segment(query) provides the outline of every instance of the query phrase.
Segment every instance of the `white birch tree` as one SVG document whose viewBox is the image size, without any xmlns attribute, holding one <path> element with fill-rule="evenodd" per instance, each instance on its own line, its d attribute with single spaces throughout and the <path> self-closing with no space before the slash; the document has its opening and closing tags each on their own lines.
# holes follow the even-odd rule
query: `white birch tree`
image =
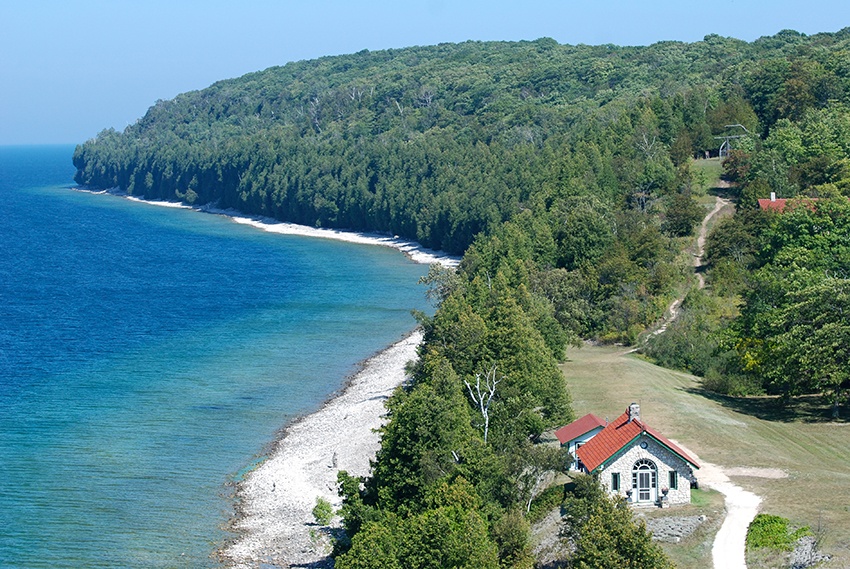
<svg viewBox="0 0 850 569">
<path fill-rule="evenodd" d="M 496 365 L 495 363 L 483 374 L 477 373 L 475 376 L 475 383 L 474 387 L 468 380 L 463 380 L 468 389 L 469 394 L 472 400 L 478 407 L 483 419 L 484 435 L 484 443 L 487 444 L 489 429 L 489 408 L 496 393 L 496 388 L 501 379 L 497 379 L 496 372 Z"/>
</svg>

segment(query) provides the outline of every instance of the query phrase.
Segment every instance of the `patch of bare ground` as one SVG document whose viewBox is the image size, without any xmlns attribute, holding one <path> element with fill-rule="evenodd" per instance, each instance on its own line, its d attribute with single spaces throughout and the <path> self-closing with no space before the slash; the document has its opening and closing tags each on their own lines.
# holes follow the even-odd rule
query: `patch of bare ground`
<svg viewBox="0 0 850 569">
<path fill-rule="evenodd" d="M 533 547 L 533 553 L 536 560 L 535 567 L 539 569 L 559 569 L 567 567 L 565 560 L 571 552 L 560 537 L 561 524 L 562 520 L 560 508 L 556 508 L 541 520 L 533 525 L 531 535 Z"/>
<path fill-rule="evenodd" d="M 780 469 L 774 468 L 737 467 L 728 467 L 723 470 L 727 476 L 736 476 L 762 478 L 777 479 L 788 478 L 788 473 Z"/>
</svg>

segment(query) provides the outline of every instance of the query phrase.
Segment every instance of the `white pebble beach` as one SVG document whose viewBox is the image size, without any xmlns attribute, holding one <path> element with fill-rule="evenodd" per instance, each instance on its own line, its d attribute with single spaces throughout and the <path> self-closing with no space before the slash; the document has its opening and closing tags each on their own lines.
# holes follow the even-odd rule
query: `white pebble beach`
<svg viewBox="0 0 850 569">
<path fill-rule="evenodd" d="M 384 421 L 386 400 L 405 379 L 405 365 L 417 357 L 416 349 L 422 339 L 421 332 L 417 331 L 368 360 L 340 395 L 327 402 L 322 409 L 290 425 L 268 459 L 248 475 L 239 485 L 237 493 L 240 514 L 232 529 L 238 537 L 219 552 L 227 567 L 240 568 L 309 566 L 313 567 L 330 566 L 328 535 L 314 524 L 312 510 L 318 497 L 326 498 L 336 509 L 340 504 L 337 489 L 337 471 L 345 470 L 352 475 L 362 476 L 370 472 L 370 462 L 379 448 L 379 429 Z"/>
</svg>

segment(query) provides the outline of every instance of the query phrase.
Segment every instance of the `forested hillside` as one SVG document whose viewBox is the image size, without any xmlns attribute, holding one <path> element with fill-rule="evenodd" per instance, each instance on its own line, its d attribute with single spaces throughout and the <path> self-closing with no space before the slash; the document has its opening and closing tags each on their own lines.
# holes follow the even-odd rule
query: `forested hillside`
<svg viewBox="0 0 850 569">
<path fill-rule="evenodd" d="M 793 349 L 797 339 L 848 345 L 845 317 L 818 337 L 820 307 L 830 305 L 830 314 L 846 314 L 846 292 L 850 122 L 850 29 L 807 37 L 790 30 L 749 43 L 713 35 L 693 44 L 666 42 L 646 47 L 564 46 L 548 39 L 515 43 L 470 43 L 370 52 L 288 64 L 159 102 L 124 132 L 105 131 L 76 150 L 74 160 L 80 185 L 121 189 L 138 196 L 214 205 L 310 225 L 390 232 L 464 256 L 458 272 L 433 270 L 427 281 L 439 307 L 434 317 L 420 316 L 426 336 L 412 380 L 388 402 L 389 421 L 372 477 L 362 480 L 341 476 L 347 539 L 338 543 L 337 567 L 531 567 L 529 520 L 549 473 L 564 466 L 564 456 L 536 443 L 542 433 L 573 418 L 567 388 L 556 366 L 567 344 L 585 338 L 632 343 L 660 314 L 692 268 L 680 255 L 704 209 L 696 201 L 705 186 L 689 165 L 693 158 L 718 153 L 720 135 L 748 133 L 727 163 L 729 175 L 739 183 L 741 214 L 717 228 L 709 245 L 713 286 L 724 295 L 738 295 L 742 314 L 714 309 L 717 297 L 695 292 L 687 298 L 684 316 L 650 348 L 669 365 L 702 369 L 718 389 L 731 374 L 759 385 L 780 385 Z M 574 558 L 587 566 L 667 567 L 668 562 L 623 511 L 583 482 L 568 504 L 572 523 L 567 532 L 578 546 Z M 752 205 L 772 190 L 787 198 L 802 194 L 826 198 L 782 216 L 759 217 Z M 846 358 L 817 376 L 798 366 L 814 389 L 846 384 Z M 774 346 L 788 354 L 784 360 L 767 354 Z"/>
<path fill-rule="evenodd" d="M 117 187 L 138 196 L 220 206 L 310 225 L 390 232 L 454 253 L 463 253 L 481 231 L 493 235 L 505 221 L 516 220 L 533 240 L 534 261 L 540 266 L 562 270 L 535 279 L 535 285 L 561 307 L 557 319 L 574 335 L 630 340 L 660 313 L 676 275 L 671 238 L 688 234 L 698 214 L 692 199 L 693 181 L 684 165 L 691 156 L 715 151 L 727 124 L 741 124 L 753 132 L 768 133 L 775 122 L 847 97 L 847 31 L 808 37 L 788 31 L 750 43 L 712 35 L 694 44 L 666 42 L 644 47 L 559 45 L 551 39 L 514 43 L 465 43 L 372 52 L 294 63 L 227 81 L 156 104 L 123 134 L 109 130 L 77 148 L 74 159 L 79 184 L 103 188 Z"/>
<path fill-rule="evenodd" d="M 704 385 L 710 389 L 732 395 L 780 394 L 782 404 L 804 394 L 823 394 L 832 407 L 831 415 L 837 418 L 850 393 L 850 284 L 850 108 L 834 100 L 822 108 L 807 108 L 797 117 L 778 120 L 765 140 L 736 149 L 724 163 L 726 175 L 735 184 L 730 194 L 738 200 L 737 214 L 719 223 L 707 240 L 708 290 L 692 292 L 686 299 L 681 319 L 662 337 L 652 339 L 646 351 L 665 365 L 689 370 L 706 377 Z M 778 201 L 768 200 L 772 192 Z"/>
<path fill-rule="evenodd" d="M 311 225 L 389 231 L 453 253 L 462 253 L 480 230 L 491 229 L 541 199 L 592 194 L 611 208 L 646 194 L 656 197 L 673 189 L 674 166 L 694 153 L 718 148 L 712 136 L 737 123 L 767 129 L 780 117 L 802 111 L 797 107 L 822 104 L 842 92 L 846 76 L 846 32 L 808 37 L 786 32 L 750 43 L 711 35 L 694 44 L 666 42 L 647 47 L 565 46 L 548 39 L 515 43 L 467 43 L 371 52 L 293 63 L 230 80 L 156 104 L 124 133 L 105 131 L 76 150 L 77 182 L 102 188 L 119 187 L 135 195 L 200 204 L 216 201 L 221 206 Z"/>
</svg>

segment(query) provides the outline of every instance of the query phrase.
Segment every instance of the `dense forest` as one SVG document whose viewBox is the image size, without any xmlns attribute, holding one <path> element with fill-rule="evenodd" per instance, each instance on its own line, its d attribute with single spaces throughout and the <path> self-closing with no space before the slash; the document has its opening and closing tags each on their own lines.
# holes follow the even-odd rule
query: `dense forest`
<svg viewBox="0 0 850 569">
<path fill-rule="evenodd" d="M 372 476 L 362 480 L 340 474 L 346 539 L 337 542 L 337 568 L 533 567 L 528 528 L 540 508 L 562 503 L 560 489 L 545 490 L 546 474 L 562 469 L 566 461 L 557 449 L 537 444 L 542 434 L 573 419 L 568 389 L 557 365 L 567 346 L 585 340 L 634 343 L 686 284 L 692 268 L 682 254 L 705 210 L 697 201 L 706 186 L 691 165 L 695 157 L 717 156 L 721 136 L 744 133 L 724 162 L 739 212 L 718 225 L 708 240 L 709 288 L 689 292 L 680 318 L 644 348 L 657 361 L 704 375 L 706 387 L 729 393 L 827 393 L 837 407 L 848 390 L 850 213 L 850 28 L 833 34 L 803 35 L 789 30 L 750 43 L 713 35 L 697 43 L 664 42 L 646 47 L 561 45 L 550 39 L 513 43 L 467 43 L 371 52 L 286 64 L 156 103 L 143 118 L 120 134 L 109 129 L 76 149 L 77 183 L 152 198 L 207 204 L 309 225 L 388 232 L 464 256 L 457 272 L 433 268 L 426 281 L 438 307 L 434 316 L 418 315 L 426 336 L 410 380 L 388 403 L 389 416 Z M 562 505 L 574 567 L 668 567 L 670 563 L 621 504 L 608 500 L 590 480 L 580 480 Z M 772 193 L 791 200 L 785 212 L 761 213 L 756 200 Z"/>
<path fill-rule="evenodd" d="M 731 192 L 737 203 L 737 213 L 718 224 L 707 240 L 708 288 L 704 291 L 693 290 L 685 300 L 682 317 L 664 335 L 652 339 L 646 351 L 664 365 L 685 369 L 705 377 L 704 386 L 715 391 L 735 395 L 767 394 L 780 395 L 783 402 L 801 394 L 824 394 L 837 418 L 850 393 L 850 280 L 850 109 L 836 102 L 821 108 L 806 108 L 795 121 L 786 117 L 776 122 L 764 140 L 745 149 L 734 150 L 724 162 L 725 176 L 735 183 Z M 783 207 L 763 211 L 756 200 L 774 193 Z"/>
<path fill-rule="evenodd" d="M 666 42 L 647 47 L 567 46 L 548 39 L 516 43 L 465 43 L 372 52 L 294 63 L 229 80 L 155 104 L 142 119 L 122 132 L 104 131 L 76 151 L 77 182 L 104 188 L 118 187 L 141 197 L 209 203 L 309 225 L 385 231 L 413 239 L 434 248 L 461 254 L 481 230 L 490 231 L 522 210 L 567 197 L 590 195 L 617 209 L 626 198 L 644 203 L 675 189 L 675 166 L 695 152 L 718 149 L 713 137 L 731 123 L 767 130 L 781 117 L 801 113 L 804 106 L 823 104 L 844 92 L 844 33 L 805 38 L 792 31 L 751 43 L 714 36 L 693 44 Z"/>
</svg>

